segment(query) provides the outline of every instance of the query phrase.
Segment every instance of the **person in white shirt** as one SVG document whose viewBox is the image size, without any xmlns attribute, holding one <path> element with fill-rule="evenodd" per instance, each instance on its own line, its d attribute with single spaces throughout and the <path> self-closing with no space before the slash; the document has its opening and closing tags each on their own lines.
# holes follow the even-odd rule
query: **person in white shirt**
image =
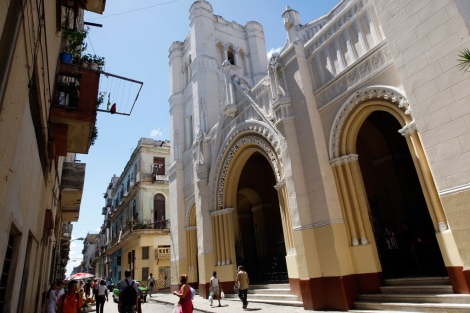
<svg viewBox="0 0 470 313">
<path fill-rule="evenodd" d="M 215 270 L 213 273 L 213 276 L 210 281 L 210 288 L 212 292 L 213 296 L 212 294 L 213 299 L 216 297 L 219 303 L 218 306 L 221 307 L 220 298 L 220 287 L 219 280 L 217 277 L 217 273 Z M 212 307 L 213 301 L 213 300 L 211 300 L 210 304 Z"/>
<path fill-rule="evenodd" d="M 59 299 L 64 293 L 65 295 L 65 290 L 64 285 L 65 287 L 66 283 L 60 281 L 57 283 L 58 289 L 57 299 Z"/>
<path fill-rule="evenodd" d="M 96 312 L 99 313 L 104 313 L 104 308 L 105 298 L 107 303 L 109 300 L 108 295 L 108 291 L 105 280 L 101 280 L 98 286 L 96 296 Z"/>
<path fill-rule="evenodd" d="M 57 299 L 58 301 L 57 292 L 57 285 L 56 283 L 52 283 L 50 288 L 46 295 L 47 301 L 47 313 L 55 313 L 56 311 Z"/>
<path fill-rule="evenodd" d="M 155 281 L 152 273 L 150 273 L 150 275 L 147 280 L 148 284 L 149 297 L 152 297 L 152 293 L 154 285 L 154 283 Z"/>
</svg>

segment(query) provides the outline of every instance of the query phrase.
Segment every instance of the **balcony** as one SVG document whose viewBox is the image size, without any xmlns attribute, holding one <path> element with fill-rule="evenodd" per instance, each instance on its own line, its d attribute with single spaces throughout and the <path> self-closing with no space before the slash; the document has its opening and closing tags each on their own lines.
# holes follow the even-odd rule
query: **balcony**
<svg viewBox="0 0 470 313">
<path fill-rule="evenodd" d="M 108 244 L 106 253 L 109 255 L 113 253 L 126 244 L 130 241 L 143 235 L 169 235 L 170 229 L 170 220 L 164 220 L 156 222 L 152 220 L 142 220 L 138 221 L 127 222 L 124 228 L 122 229 L 120 238 L 122 238 L 118 244 L 118 236 L 112 239 Z"/>
<path fill-rule="evenodd" d="M 62 214 L 62 222 L 76 222 L 78 219 L 84 184 L 86 163 L 78 163 L 64 162 L 63 165 L 60 188 L 61 192 Z"/>
<path fill-rule="evenodd" d="M 53 141 L 50 151 L 51 157 L 66 156 L 67 152 L 87 154 L 90 146 L 92 143 L 96 119 L 98 92 L 100 76 L 100 72 L 87 68 L 72 64 L 64 63 L 60 63 L 58 76 L 58 84 L 55 99 L 51 108 L 51 126 Z"/>
<path fill-rule="evenodd" d="M 106 215 L 107 213 L 107 207 L 103 207 L 102 210 L 102 215 Z"/>
<path fill-rule="evenodd" d="M 169 180 L 167 174 L 164 169 L 158 167 L 158 164 L 154 164 L 153 166 L 152 175 L 154 184 L 155 183 L 168 184 L 169 182 Z"/>
<path fill-rule="evenodd" d="M 171 248 L 169 247 L 157 247 L 159 248 L 155 249 L 155 257 L 157 260 L 170 259 L 171 257 Z"/>
</svg>

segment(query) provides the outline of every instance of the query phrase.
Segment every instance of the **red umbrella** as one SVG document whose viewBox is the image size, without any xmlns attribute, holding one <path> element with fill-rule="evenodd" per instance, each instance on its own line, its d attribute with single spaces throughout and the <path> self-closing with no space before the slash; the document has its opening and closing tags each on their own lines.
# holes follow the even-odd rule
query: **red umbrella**
<svg viewBox="0 0 470 313">
<path fill-rule="evenodd" d="M 71 275 L 68 279 L 69 280 L 78 280 L 94 277 L 94 275 L 89 273 L 86 273 L 82 272 L 84 273 L 79 273 Z"/>
</svg>

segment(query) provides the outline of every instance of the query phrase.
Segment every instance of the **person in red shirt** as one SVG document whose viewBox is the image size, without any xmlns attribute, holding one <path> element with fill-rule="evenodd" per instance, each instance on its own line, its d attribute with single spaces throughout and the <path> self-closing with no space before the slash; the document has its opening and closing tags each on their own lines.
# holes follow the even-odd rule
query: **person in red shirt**
<svg viewBox="0 0 470 313">
<path fill-rule="evenodd" d="M 68 284 L 66 293 L 59 298 L 57 304 L 59 308 L 57 312 L 66 313 L 80 313 L 83 304 L 81 298 L 77 292 L 77 286 L 78 282 L 75 280 L 71 280 Z"/>
</svg>

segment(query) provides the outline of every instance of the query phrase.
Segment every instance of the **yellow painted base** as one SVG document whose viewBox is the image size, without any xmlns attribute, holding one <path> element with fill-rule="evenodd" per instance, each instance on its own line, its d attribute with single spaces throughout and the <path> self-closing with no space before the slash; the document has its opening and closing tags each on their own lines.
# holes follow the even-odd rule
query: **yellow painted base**
<svg viewBox="0 0 470 313">
<path fill-rule="evenodd" d="M 209 283 L 213 273 L 215 266 L 213 265 L 214 263 L 214 254 L 215 253 L 212 252 L 208 253 L 198 254 L 199 274 L 199 282 L 200 284 Z"/>
<path fill-rule="evenodd" d="M 288 273 L 288 277 L 291 278 L 299 278 L 299 271 L 296 256 L 294 255 L 290 255 L 292 256 L 286 256 L 286 261 Z"/>
<path fill-rule="evenodd" d="M 354 270 L 356 274 L 370 273 L 374 273 L 381 272 L 382 270 L 379 258 L 377 252 L 377 250 L 374 244 L 369 243 L 369 244 L 364 245 L 350 246 L 350 253 L 351 253 Z"/>
<path fill-rule="evenodd" d="M 468 206 L 470 202 L 470 190 L 460 192 L 446 195 L 440 197 L 442 205 L 450 225 L 455 242 L 464 267 L 465 268 L 470 268 L 470 242 L 469 238 L 470 230 L 470 215 L 468 211 Z"/>
<path fill-rule="evenodd" d="M 442 256 L 446 267 L 454 267 L 463 266 L 462 259 L 461 261 L 460 255 L 451 230 L 446 231 L 441 233 L 437 233 L 436 235 Z"/>
<path fill-rule="evenodd" d="M 217 277 L 222 281 L 234 281 L 236 277 L 237 268 L 237 264 L 231 264 L 227 265 L 217 266 L 213 270 L 217 272 Z M 212 278 L 212 274 L 211 272 L 211 276 Z"/>
</svg>

